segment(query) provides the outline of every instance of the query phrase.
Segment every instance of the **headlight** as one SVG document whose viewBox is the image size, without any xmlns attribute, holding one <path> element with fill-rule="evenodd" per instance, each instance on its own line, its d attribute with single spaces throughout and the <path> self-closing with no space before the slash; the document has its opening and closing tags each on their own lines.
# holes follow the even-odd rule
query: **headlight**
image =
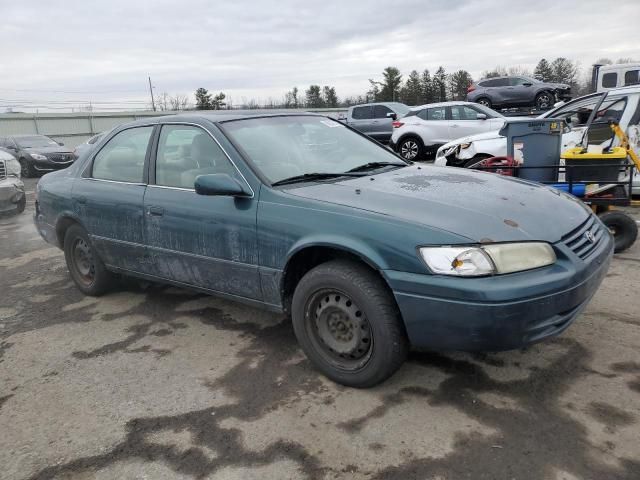
<svg viewBox="0 0 640 480">
<path fill-rule="evenodd" d="M 47 160 L 47 158 L 45 155 L 34 153 L 32 153 L 30 154 L 31 158 L 32 158 L 36 160 Z"/>
<path fill-rule="evenodd" d="M 421 255 L 427 265 L 434 273 L 439 274 L 459 276 L 482 276 L 511 273 L 537 268 L 553 264 L 556 260 L 555 252 L 549 244 L 541 242 L 528 242 L 526 243 L 511 243 L 486 245 L 479 247 L 423 247 L 419 249 Z"/>
<path fill-rule="evenodd" d="M 460 148 L 461 150 L 469 148 L 471 146 L 472 142 L 467 142 L 469 143 L 464 143 L 460 144 Z"/>
<path fill-rule="evenodd" d="M 6 167 L 7 175 L 11 175 L 20 178 L 21 171 L 21 167 L 19 162 L 15 159 L 10 159 L 5 162 Z"/>
</svg>

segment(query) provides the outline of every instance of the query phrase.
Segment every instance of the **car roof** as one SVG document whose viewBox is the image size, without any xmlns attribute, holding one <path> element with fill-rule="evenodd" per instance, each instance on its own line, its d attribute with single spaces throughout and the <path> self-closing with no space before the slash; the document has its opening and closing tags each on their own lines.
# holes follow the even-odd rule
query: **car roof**
<svg viewBox="0 0 640 480">
<path fill-rule="evenodd" d="M 369 103 L 354 105 L 349 108 L 362 107 L 368 106 L 383 105 L 387 106 L 392 105 L 406 105 L 400 102 L 371 102 L 373 103 Z"/>
<path fill-rule="evenodd" d="M 425 108 L 440 107 L 445 106 L 468 105 L 472 106 L 478 104 L 473 102 L 459 101 L 450 101 L 446 102 L 431 103 L 413 107 L 410 108 L 411 111 L 421 110 Z"/>
<path fill-rule="evenodd" d="M 213 123 L 221 123 L 235 120 L 257 118 L 279 117 L 286 116 L 324 116 L 324 115 L 308 112 L 291 112 L 291 110 L 240 110 L 236 111 L 212 110 L 196 110 L 176 114 L 140 119 L 124 124 L 130 126 L 182 122 L 188 122 L 196 120 L 207 120 Z"/>
</svg>

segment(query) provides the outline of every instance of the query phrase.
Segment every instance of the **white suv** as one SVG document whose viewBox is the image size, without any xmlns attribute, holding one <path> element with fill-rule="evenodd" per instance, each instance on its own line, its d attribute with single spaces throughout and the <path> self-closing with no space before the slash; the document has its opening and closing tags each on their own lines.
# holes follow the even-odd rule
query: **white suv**
<svg viewBox="0 0 640 480">
<path fill-rule="evenodd" d="M 455 138 L 499 129 L 504 124 L 504 117 L 491 109 L 476 103 L 466 102 L 442 102 L 413 107 L 407 115 L 401 119 L 393 122 L 394 129 L 391 139 L 390 146 L 404 158 L 408 160 L 417 160 L 427 153 L 435 153 L 437 148 Z"/>
</svg>

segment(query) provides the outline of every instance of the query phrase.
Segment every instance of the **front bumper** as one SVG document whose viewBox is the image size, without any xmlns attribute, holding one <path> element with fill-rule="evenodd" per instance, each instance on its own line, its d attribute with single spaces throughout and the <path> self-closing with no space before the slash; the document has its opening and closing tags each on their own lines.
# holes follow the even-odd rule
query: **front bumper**
<svg viewBox="0 0 640 480">
<path fill-rule="evenodd" d="M 75 162 L 76 158 L 66 161 L 55 161 L 48 158 L 45 160 L 38 160 L 31 158 L 29 161 L 35 170 L 39 172 L 47 172 L 64 169 L 70 166 Z"/>
<path fill-rule="evenodd" d="M 25 191 L 23 182 L 20 179 L 9 177 L 0 181 L 0 212 L 9 212 L 17 209 L 19 204 L 25 196 Z"/>
<path fill-rule="evenodd" d="M 446 276 L 413 274 L 388 270 L 383 272 L 393 291 L 403 318 L 409 339 L 414 347 L 436 350 L 494 351 L 516 349 L 562 333 L 585 308 L 606 275 L 613 252 L 613 238 L 609 234 L 586 261 L 581 260 L 563 245 L 557 243 L 558 262 L 551 266 L 535 270 L 500 276 L 467 279 Z"/>
</svg>

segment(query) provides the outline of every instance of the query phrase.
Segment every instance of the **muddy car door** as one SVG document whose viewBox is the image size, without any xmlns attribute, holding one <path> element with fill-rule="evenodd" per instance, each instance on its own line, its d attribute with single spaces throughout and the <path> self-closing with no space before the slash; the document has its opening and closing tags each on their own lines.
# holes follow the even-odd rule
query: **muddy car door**
<svg viewBox="0 0 640 480">
<path fill-rule="evenodd" d="M 195 192 L 194 183 L 199 175 L 226 174 L 247 185 L 244 179 L 212 135 L 201 126 L 186 124 L 165 124 L 161 128 L 150 168 L 150 183 L 144 199 L 144 223 L 145 237 L 155 269 L 154 275 L 161 278 L 218 292 L 253 299 L 261 299 L 257 261 L 256 234 L 256 220 L 257 198 L 201 195 Z"/>
<path fill-rule="evenodd" d="M 114 135 L 95 155 L 86 171 L 73 185 L 72 196 L 73 207 L 78 217 L 90 236 L 93 244 L 106 264 L 110 266 L 133 271 L 144 271 L 144 264 L 146 257 L 146 248 L 143 241 L 142 221 L 143 217 L 143 200 L 146 187 L 146 164 L 154 126 L 140 126 L 123 130 Z"/>
</svg>

